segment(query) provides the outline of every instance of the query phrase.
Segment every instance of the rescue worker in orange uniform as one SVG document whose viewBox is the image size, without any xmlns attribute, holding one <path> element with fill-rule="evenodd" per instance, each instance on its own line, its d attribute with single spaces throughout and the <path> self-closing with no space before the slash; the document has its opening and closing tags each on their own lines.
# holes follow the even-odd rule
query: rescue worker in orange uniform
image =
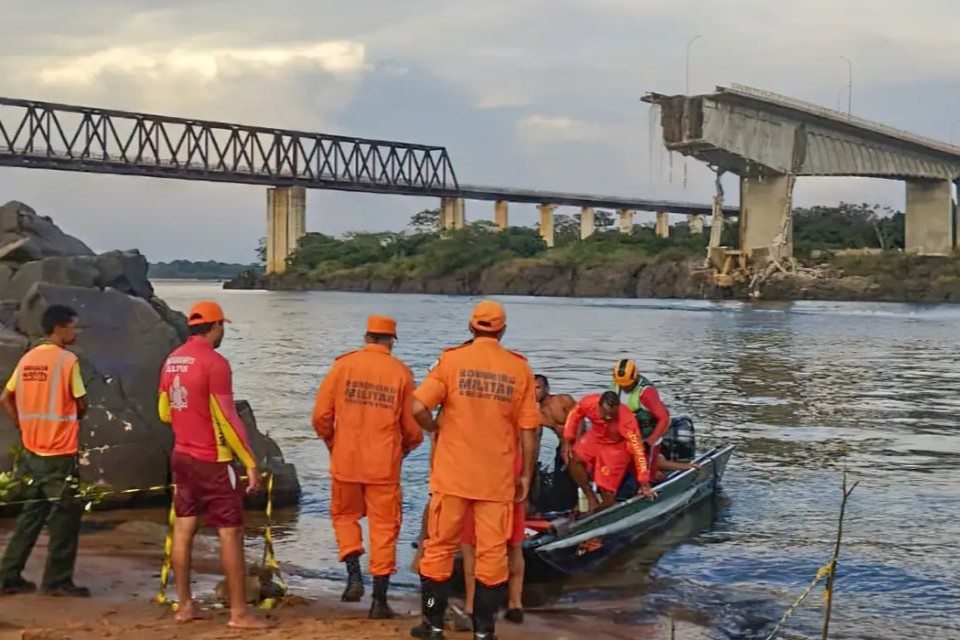
<svg viewBox="0 0 960 640">
<path fill-rule="evenodd" d="M 20 514 L 0 565 L 0 594 L 33 592 L 36 586 L 22 577 L 22 572 L 41 530 L 47 524 L 50 534 L 49 549 L 40 592 L 45 595 L 87 597 L 90 590 L 74 585 L 73 579 L 83 508 L 75 496 L 78 478 L 79 420 L 86 412 L 86 393 L 77 356 L 64 348 L 76 341 L 77 312 L 63 305 L 52 305 L 43 312 L 41 323 L 47 339 L 22 357 L 0 396 L 0 403 L 20 431 L 25 454 L 17 474 L 33 481 L 24 484 L 23 499 L 29 500 Z"/>
<path fill-rule="evenodd" d="M 636 418 L 614 391 L 608 391 L 601 394 L 588 395 L 581 399 L 569 413 L 564 429 L 563 438 L 564 456 L 574 480 L 586 495 L 591 512 L 611 506 L 632 458 L 635 466 L 637 482 L 640 486 L 639 493 L 651 499 L 657 495 L 650 487 L 650 475 Z M 590 420 L 592 427 L 574 443 L 582 419 Z M 602 496 L 600 501 L 590 486 L 589 471 Z"/>
<path fill-rule="evenodd" d="M 402 519 L 400 477 L 402 458 L 422 442 L 424 434 L 412 414 L 414 383 L 412 371 L 391 353 L 396 339 L 396 321 L 386 316 L 372 316 L 368 319 L 364 348 L 337 358 L 318 390 L 312 420 L 317 435 L 325 440 L 329 450 L 332 481 L 331 516 L 338 545 L 340 562 L 346 562 L 348 577 L 342 601 L 359 602 L 364 592 L 359 560 L 364 551 L 360 519 L 367 516 L 370 541 L 370 572 L 374 580 L 373 598 L 369 614 L 370 619 L 392 618 L 394 614 L 386 601 L 390 577 L 396 570 L 396 546 Z"/>
<path fill-rule="evenodd" d="M 201 514 L 209 527 L 217 528 L 230 603 L 229 628 L 258 629 L 271 626 L 270 622 L 253 616 L 247 609 L 245 586 L 246 567 L 243 544 L 243 496 L 233 459 L 238 459 L 247 472 L 246 493 L 251 495 L 260 488 L 261 475 L 233 398 L 230 362 L 216 351 L 224 338 L 226 318 L 220 305 L 211 301 L 200 301 L 190 309 L 187 320 L 190 336 L 186 342 L 169 354 L 163 365 L 159 389 L 158 412 L 160 420 L 173 426 L 174 445 L 170 465 L 175 486 L 174 505 L 176 519 L 174 524 L 172 560 L 179 601 L 176 622 L 188 622 L 196 618 L 190 583 L 192 547 Z"/>
<path fill-rule="evenodd" d="M 415 394 L 414 413 L 420 425 L 430 432 L 439 431 L 430 482 L 431 495 L 424 552 L 420 565 L 423 622 L 411 631 L 416 638 L 441 639 L 456 551 L 459 546 L 467 509 L 471 507 L 476 529 L 476 586 L 473 616 L 474 638 L 493 639 L 495 628 L 495 618 L 504 584 L 508 581 L 507 541 L 511 537 L 514 503 L 523 503 L 527 496 L 535 463 L 539 419 L 533 374 L 525 358 L 499 344 L 506 328 L 506 314 L 499 302 L 483 301 L 474 307 L 469 326 L 474 338 L 463 345 L 444 351 Z M 518 478 L 514 469 L 518 444 L 523 468 Z M 430 414 L 437 406 L 442 407 L 438 424 Z"/>
</svg>

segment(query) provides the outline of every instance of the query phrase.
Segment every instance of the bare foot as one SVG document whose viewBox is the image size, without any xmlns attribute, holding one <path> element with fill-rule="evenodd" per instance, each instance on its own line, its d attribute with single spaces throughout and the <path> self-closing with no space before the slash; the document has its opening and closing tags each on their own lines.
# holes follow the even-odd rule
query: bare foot
<svg viewBox="0 0 960 640">
<path fill-rule="evenodd" d="M 194 604 L 191 602 L 184 604 L 180 604 L 174 617 L 177 623 L 186 623 L 195 620 L 203 619 L 198 615 L 196 614 Z"/>
<path fill-rule="evenodd" d="M 239 629 L 264 629 L 273 627 L 275 624 L 273 621 L 259 618 L 248 613 L 233 617 L 228 621 L 228 627 Z"/>
</svg>

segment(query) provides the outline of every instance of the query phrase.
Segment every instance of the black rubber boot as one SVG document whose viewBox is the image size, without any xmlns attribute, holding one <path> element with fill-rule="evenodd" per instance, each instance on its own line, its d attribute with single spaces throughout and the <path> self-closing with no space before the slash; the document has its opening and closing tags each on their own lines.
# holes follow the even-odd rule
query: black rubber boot
<svg viewBox="0 0 960 640">
<path fill-rule="evenodd" d="M 343 593 L 341 598 L 343 602 L 360 602 L 365 592 L 363 584 L 359 560 L 361 554 L 354 554 L 349 556 L 344 560 L 347 570 L 347 585 Z"/>
<path fill-rule="evenodd" d="M 395 617 L 395 614 L 389 606 L 387 600 L 387 594 L 389 587 L 390 576 L 375 576 L 373 580 L 373 593 L 371 606 L 369 614 L 369 619 L 390 619 Z"/>
<path fill-rule="evenodd" d="M 411 629 L 411 636 L 425 640 L 444 640 L 443 631 L 450 586 L 450 581 L 437 582 L 421 576 L 421 598 L 422 620 L 420 624 Z"/>
<path fill-rule="evenodd" d="M 474 603 L 473 626 L 475 640 L 496 640 L 495 631 L 495 619 L 503 594 L 503 584 L 491 587 L 485 585 L 476 580 Z"/>
</svg>

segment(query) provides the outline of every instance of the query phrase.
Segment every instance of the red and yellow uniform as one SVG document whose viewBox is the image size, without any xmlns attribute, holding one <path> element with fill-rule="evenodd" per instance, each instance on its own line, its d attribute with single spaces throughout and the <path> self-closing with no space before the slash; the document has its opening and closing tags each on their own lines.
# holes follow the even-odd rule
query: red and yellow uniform
<svg viewBox="0 0 960 640">
<path fill-rule="evenodd" d="M 38 456 L 52 456 L 77 455 L 79 446 L 79 418 L 76 400 L 86 395 L 77 355 L 55 344 L 40 344 L 22 357 L 6 385 L 8 391 L 15 394 L 15 398 L 23 444 L 26 450 Z"/>
<path fill-rule="evenodd" d="M 336 360 L 318 390 L 312 420 L 315 431 L 329 446 L 332 479 L 331 514 L 341 560 L 364 551 L 360 518 L 367 515 L 370 537 L 370 571 L 373 576 L 389 576 L 396 570 L 396 543 L 400 532 L 402 508 L 400 474 L 403 457 L 422 442 L 423 434 L 412 413 L 414 381 L 411 371 L 404 363 L 392 355 L 388 346 L 371 342 L 360 350 L 343 355 Z M 395 322 L 389 318 L 374 316 L 368 320 L 367 333 L 395 335 Z"/>
<path fill-rule="evenodd" d="M 595 483 L 600 490 L 615 493 L 620 487 L 632 458 L 634 462 L 638 484 L 648 483 L 650 478 L 637 420 L 625 404 L 619 404 L 617 417 L 611 422 L 604 421 L 600 413 L 600 393 L 584 397 L 577 403 L 568 416 L 564 429 L 564 440 L 573 441 L 576 437 L 579 424 L 586 417 L 593 425 L 575 444 L 574 453 L 588 470 L 592 470 Z"/>
<path fill-rule="evenodd" d="M 193 517 L 205 512 L 210 527 L 232 528 L 242 525 L 242 499 L 236 474 L 230 463 L 236 458 L 247 469 L 256 468 L 256 462 L 248 441 L 245 427 L 237 412 L 233 397 L 231 368 L 228 362 L 205 337 L 191 336 L 186 343 L 171 353 L 164 362 L 160 383 L 158 409 L 160 420 L 172 424 L 175 445 L 170 463 L 176 485 L 175 506 L 177 517 Z M 223 321 L 222 312 L 217 305 L 192 324 Z"/>
<path fill-rule="evenodd" d="M 524 357 L 506 349 L 494 337 L 478 337 L 464 345 L 445 351 L 416 392 L 417 399 L 429 410 L 442 406 L 430 485 L 432 494 L 427 523 L 428 533 L 420 566 L 421 576 L 436 582 L 445 582 L 452 575 L 455 555 L 460 542 L 467 509 L 472 508 L 476 530 L 477 552 L 476 575 L 479 582 L 491 588 L 508 580 L 508 570 L 506 541 L 511 537 L 516 481 L 515 465 L 520 431 L 539 428 L 539 418 L 532 371 Z M 501 306 L 493 302 L 481 302 L 474 311 L 470 325 L 476 330 L 496 333 L 505 326 L 505 315 Z"/>
</svg>

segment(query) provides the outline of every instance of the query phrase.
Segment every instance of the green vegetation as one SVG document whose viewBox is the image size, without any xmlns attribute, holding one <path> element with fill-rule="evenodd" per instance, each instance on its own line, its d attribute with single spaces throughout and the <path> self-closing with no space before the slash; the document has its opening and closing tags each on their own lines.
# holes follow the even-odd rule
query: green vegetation
<svg viewBox="0 0 960 640">
<path fill-rule="evenodd" d="M 615 228 L 613 215 L 598 211 L 596 217 L 597 233 L 585 240 L 579 239 L 579 215 L 556 215 L 554 227 L 556 246 L 548 250 L 536 228 L 512 227 L 500 232 L 488 221 L 475 222 L 460 230 L 440 231 L 440 210 L 423 210 L 412 216 L 406 232 L 352 232 L 337 238 L 318 233 L 306 234 L 290 262 L 289 277 L 310 280 L 323 280 L 334 276 L 345 275 L 387 278 L 428 278 L 476 273 L 493 265 L 506 270 L 538 264 L 560 265 L 589 269 L 624 263 L 647 261 L 662 262 L 703 258 L 710 233 L 691 235 L 685 222 L 673 225 L 669 238 L 657 238 L 652 227 L 636 226 L 632 234 L 621 234 Z M 903 215 L 876 205 L 842 204 L 836 207 L 799 208 L 794 211 L 794 242 L 797 255 L 806 258 L 812 251 L 854 248 L 898 249 L 903 246 Z M 724 245 L 737 246 L 738 226 L 734 221 L 725 228 Z"/>
<path fill-rule="evenodd" d="M 201 262 L 197 261 L 175 260 L 168 263 L 162 262 L 150 264 L 148 274 L 151 278 L 162 279 L 189 279 L 212 280 L 228 280 L 243 271 L 254 269 L 259 270 L 260 266 L 247 264 L 235 264 L 210 261 Z"/>
</svg>

